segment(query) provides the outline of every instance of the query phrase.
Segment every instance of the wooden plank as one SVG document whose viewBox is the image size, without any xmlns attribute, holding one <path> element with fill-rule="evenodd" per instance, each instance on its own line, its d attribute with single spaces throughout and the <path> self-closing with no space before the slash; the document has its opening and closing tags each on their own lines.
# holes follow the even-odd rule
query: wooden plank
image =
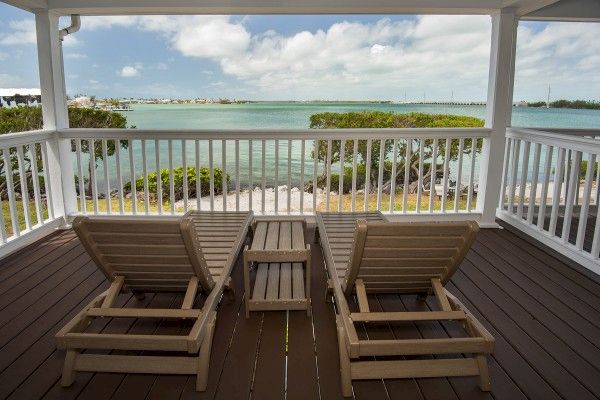
<svg viewBox="0 0 600 400">
<path fill-rule="evenodd" d="M 289 312 L 288 317 L 287 372 L 287 400 L 296 400 L 315 399 L 319 398 L 319 392 L 317 368 L 317 359 L 315 351 L 315 340 L 313 333 L 312 319 L 303 312 Z"/>
<path fill-rule="evenodd" d="M 306 299 L 304 275 L 302 263 L 296 263 L 298 262 L 292 264 L 292 272 L 293 294 L 293 299 Z"/>
<path fill-rule="evenodd" d="M 265 240 L 267 236 L 267 229 L 268 223 L 264 222 L 258 222 L 256 225 L 256 229 L 254 232 L 254 238 L 252 241 L 252 245 L 251 250 L 261 250 L 265 248 Z"/>
<path fill-rule="evenodd" d="M 265 242 L 265 250 L 270 249 L 277 249 L 278 244 L 279 240 L 279 222 L 275 221 L 268 222 L 267 234 Z"/>
<path fill-rule="evenodd" d="M 281 311 L 263 313 L 262 325 L 260 345 L 258 350 L 252 395 L 251 399 L 279 400 L 284 397 L 285 383 L 285 376 L 286 320 L 286 313 Z"/>
<path fill-rule="evenodd" d="M 282 221 L 280 223 L 279 240 L 278 249 L 292 249 L 292 242 L 291 221 Z"/>
<path fill-rule="evenodd" d="M 292 299 L 292 278 L 291 263 L 281 263 L 280 278 L 279 299 Z"/>
<path fill-rule="evenodd" d="M 258 264 L 256 275 L 253 292 L 252 293 L 252 300 L 259 300 L 265 298 L 265 292 L 267 283 L 267 279 L 269 267 L 269 265 L 265 263 Z"/>
<path fill-rule="evenodd" d="M 270 263 L 269 266 L 268 273 L 267 288 L 265 296 L 265 300 L 272 300 L 278 298 L 279 288 L 279 277 L 280 263 Z"/>
<path fill-rule="evenodd" d="M 295 249 L 300 250 L 305 248 L 304 227 L 302 221 L 292 221 L 292 248 Z"/>
</svg>

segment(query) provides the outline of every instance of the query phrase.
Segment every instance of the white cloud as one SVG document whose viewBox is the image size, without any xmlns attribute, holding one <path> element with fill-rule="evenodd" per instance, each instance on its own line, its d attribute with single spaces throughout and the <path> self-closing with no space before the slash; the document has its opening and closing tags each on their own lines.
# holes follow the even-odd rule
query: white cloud
<svg viewBox="0 0 600 400">
<path fill-rule="evenodd" d="M 122 67 L 122 69 L 117 72 L 118 75 L 122 77 L 126 77 L 126 78 L 139 76 L 140 74 L 139 68 L 135 66 L 131 66 L 130 65 Z"/>
<path fill-rule="evenodd" d="M 32 19 L 24 19 L 22 20 L 14 20 L 9 22 L 9 32 L 4 33 L 0 38 L 0 45 L 14 45 L 35 44 L 36 40 L 35 21 Z"/>
<path fill-rule="evenodd" d="M 489 16 L 437 16 L 431 15 L 395 21 L 385 18 L 373 23 L 341 21 L 321 30 L 284 34 L 271 30 L 252 33 L 246 26 L 247 20 L 224 16 L 162 16 L 82 17 L 82 30 L 106 29 L 122 27 L 157 33 L 170 48 L 183 56 L 214 61 L 224 73 L 239 81 L 239 91 L 252 87 L 256 95 L 273 98 L 403 98 L 405 89 L 411 98 L 421 98 L 425 90 L 429 99 L 446 99 L 453 88 L 456 100 L 485 100 L 489 58 L 491 22 Z M 600 66 L 600 24 L 552 23 L 532 28 L 533 23 L 522 23 L 519 32 L 515 99 L 530 99 L 543 97 L 549 83 L 557 97 L 572 97 L 570 93 L 580 93 L 582 97 L 596 97 L 600 86 L 600 76 L 597 72 Z M 127 65 L 118 73 L 122 76 L 138 76 L 142 65 Z M 209 75 L 211 71 L 205 68 L 201 73 Z"/>
<path fill-rule="evenodd" d="M 167 70 L 168 68 L 167 64 L 163 63 L 158 63 L 156 68 L 159 70 Z"/>
<path fill-rule="evenodd" d="M 66 53 L 65 56 L 65 58 L 71 59 L 75 59 L 77 60 L 82 59 L 86 59 L 87 57 L 87 55 L 86 54 L 78 53 Z"/>
</svg>

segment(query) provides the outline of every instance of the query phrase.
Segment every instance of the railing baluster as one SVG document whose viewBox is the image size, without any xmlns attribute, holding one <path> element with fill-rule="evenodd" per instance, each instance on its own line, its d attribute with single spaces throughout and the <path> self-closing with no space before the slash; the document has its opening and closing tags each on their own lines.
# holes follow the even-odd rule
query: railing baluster
<svg viewBox="0 0 600 400">
<path fill-rule="evenodd" d="M 545 157 L 544 174 L 544 179 L 542 184 L 542 188 L 540 202 L 540 206 L 538 210 L 537 222 L 537 226 L 539 230 L 543 230 L 544 226 L 545 219 L 545 215 L 547 204 L 547 197 L 549 185 L 553 152 L 553 146 L 547 145 Z"/>
<path fill-rule="evenodd" d="M 47 150 L 45 143 L 40 143 L 40 148 L 42 157 L 42 161 L 44 181 L 44 192 L 46 197 L 47 203 L 47 207 L 50 220 L 54 220 L 54 214 L 52 194 L 52 189 L 50 181 L 48 161 Z"/>
<path fill-rule="evenodd" d="M 520 149 L 521 140 L 515 140 L 513 144 L 511 162 L 511 171 L 510 184 L 508 204 L 508 211 L 510 214 L 514 214 L 514 203 L 516 192 L 516 185 L 518 169 L 519 165 Z"/>
<path fill-rule="evenodd" d="M 462 173 L 464 150 L 464 139 L 460 137 L 459 141 L 458 156 L 457 177 L 455 185 L 455 192 L 453 212 L 459 212 L 459 205 L 462 189 Z"/>
<path fill-rule="evenodd" d="M 17 153 L 17 159 L 19 175 L 19 181 L 21 192 L 21 199 L 23 206 L 23 211 L 25 222 L 26 229 L 29 230 L 31 229 L 31 218 L 29 206 L 29 197 L 27 181 L 25 168 L 24 163 L 24 158 L 23 145 L 19 145 L 16 147 Z"/>
<path fill-rule="evenodd" d="M 392 213 L 394 212 L 395 204 L 396 182 L 397 168 L 398 144 L 397 139 L 393 139 L 393 156 L 391 176 L 390 189 L 389 212 Z"/>
<path fill-rule="evenodd" d="M 37 225 L 43 225 L 44 221 L 41 204 L 40 190 L 39 185 L 39 172 L 37 160 L 37 154 L 36 143 L 31 143 L 29 146 L 30 167 L 32 179 L 32 184 L 34 191 L 34 197 L 35 207 L 37 219 Z"/>
<path fill-rule="evenodd" d="M 170 213 L 173 214 L 175 213 L 175 195 L 174 182 L 173 159 L 173 144 L 172 140 L 168 140 L 168 154 L 169 176 L 169 197 Z"/>
<path fill-rule="evenodd" d="M 240 211 L 240 165 L 239 144 L 239 140 L 235 140 L 235 176 L 236 182 L 235 186 L 236 194 L 236 211 Z"/>
<path fill-rule="evenodd" d="M 209 185 L 210 207 L 210 211 L 214 211 L 214 171 L 213 148 L 213 140 L 209 139 L 208 143 L 209 157 Z"/>
<path fill-rule="evenodd" d="M 331 174 L 331 168 L 332 146 L 332 141 L 331 139 L 327 141 L 327 151 L 326 174 L 326 211 L 329 212 L 330 210 L 330 196 Z"/>
<path fill-rule="evenodd" d="M 182 154 L 182 167 L 183 189 L 183 193 L 184 213 L 188 211 L 188 190 L 187 157 L 186 140 L 181 141 L 182 150 L 181 148 Z"/>
<path fill-rule="evenodd" d="M 344 192 L 343 188 L 345 156 L 345 140 L 342 139 L 340 142 L 340 168 L 339 177 L 338 184 L 339 182 L 338 193 L 338 212 L 343 211 L 343 192 Z"/>
<path fill-rule="evenodd" d="M 253 211 L 253 195 L 254 191 L 253 174 L 253 142 L 251 138 L 248 142 L 248 157 L 249 179 L 249 202 L 248 207 L 249 211 Z"/>
<path fill-rule="evenodd" d="M 156 139 L 155 142 L 155 151 L 156 173 L 156 183 L 157 187 L 156 192 L 157 199 L 158 215 L 162 215 L 163 211 L 162 190 L 162 181 L 160 163 L 160 140 Z"/>
<path fill-rule="evenodd" d="M 600 259 L 599 255 L 600 243 L 600 213 L 597 213 L 596 218 L 596 220 L 594 230 L 593 239 L 591 249 L 591 254 L 594 258 L 596 260 Z"/>
<path fill-rule="evenodd" d="M 596 177 L 595 179 L 596 183 L 594 193 L 594 204 L 598 205 L 600 201 L 600 163 L 598 159 L 597 163 L 598 165 L 596 169 Z"/>
<path fill-rule="evenodd" d="M 431 170 L 430 175 L 429 203 L 428 209 L 431 214 L 434 210 L 434 201 L 436 194 L 435 184 L 437 177 L 437 164 L 438 152 L 437 154 L 438 148 L 438 139 L 436 138 L 433 142 L 432 157 L 430 166 Z"/>
<path fill-rule="evenodd" d="M 506 190 L 508 183 L 508 166 L 510 166 L 510 159 L 512 152 L 512 146 L 515 140 L 508 138 L 505 143 L 505 147 L 503 165 L 503 172 L 501 184 L 501 190 L 499 198 L 499 208 L 502 210 L 507 202 L 507 197 Z"/>
<path fill-rule="evenodd" d="M 300 196 L 299 203 L 300 213 L 303 214 L 304 212 L 304 198 L 305 188 L 304 190 L 305 182 L 305 152 L 306 150 L 305 145 L 305 141 L 303 138 L 301 141 L 301 148 L 300 155 L 301 153 L 300 166 L 300 192 L 299 190 Z"/>
<path fill-rule="evenodd" d="M 121 142 L 119 139 L 115 139 L 115 155 L 117 178 L 117 185 L 119 208 L 119 213 L 122 214 L 124 213 L 124 204 L 123 187 L 123 183 L 121 165 L 121 153 L 120 155 Z"/>
<path fill-rule="evenodd" d="M 356 211 L 356 202 L 357 180 L 357 167 L 358 141 L 356 138 L 353 142 L 353 151 L 352 174 L 352 191 L 351 196 L 352 200 L 351 211 L 354 212 Z"/>
<path fill-rule="evenodd" d="M 441 198 L 442 198 L 441 211 L 446 213 L 446 206 L 448 194 L 449 165 L 450 154 L 451 148 L 451 143 L 452 139 L 448 138 L 445 141 L 445 149 L 443 169 L 443 192 Z"/>
<path fill-rule="evenodd" d="M 313 186 L 313 213 L 316 213 L 317 209 L 317 192 L 318 188 L 317 181 L 318 157 L 318 149 L 319 151 L 318 142 L 318 138 L 313 141 L 314 148 L 313 153 L 313 178 L 312 182 Z"/>
<path fill-rule="evenodd" d="M 111 204 L 110 185 L 108 169 L 108 161 L 107 140 L 103 138 L 102 143 L 102 148 L 103 164 L 105 184 L 105 198 L 107 214 L 111 214 Z"/>
<path fill-rule="evenodd" d="M 84 214 L 86 213 L 86 206 L 85 185 L 83 171 L 83 164 L 81 158 L 81 139 L 75 139 L 76 149 L 77 176 L 78 180 L 78 185 L 80 197 L 80 212 Z M 41 147 L 45 146 L 42 142 Z"/>
<path fill-rule="evenodd" d="M 381 211 L 382 207 L 383 183 L 384 168 L 385 158 L 385 151 L 386 139 L 381 139 L 380 142 L 379 163 L 378 174 L 378 180 L 377 203 L 377 211 Z"/>
<path fill-rule="evenodd" d="M 291 178 L 292 153 L 292 141 L 288 139 L 288 158 L 287 163 L 288 161 L 287 176 L 287 213 L 290 214 L 291 210 L 291 187 L 292 183 Z"/>
<path fill-rule="evenodd" d="M 589 216 L 589 209 L 592 186 L 594 179 L 594 170 L 596 159 L 596 154 L 588 153 L 587 162 L 587 167 L 585 176 L 583 196 L 583 203 L 582 203 L 579 215 L 579 220 L 576 238 L 576 246 L 578 250 L 582 251 L 586 234 L 586 229 Z"/>
<path fill-rule="evenodd" d="M 227 199 L 228 189 L 226 161 L 226 147 L 227 141 L 222 139 L 221 143 L 222 151 L 222 158 L 221 162 L 222 166 L 222 194 L 223 208 L 222 206 L 223 211 L 227 211 Z"/>
<path fill-rule="evenodd" d="M 561 193 L 561 189 L 563 178 L 565 154 L 565 148 L 559 148 L 558 153 L 558 157 L 555 174 L 554 181 L 551 216 L 549 228 L 549 232 L 552 236 L 556 236 L 556 228 L 558 217 L 560 201 Z"/>
<path fill-rule="evenodd" d="M 416 208 L 416 212 L 419 213 L 421 212 L 421 204 L 422 198 L 423 180 L 424 158 L 424 143 L 425 139 L 421 138 L 419 141 L 419 157 L 418 176 L 417 199 Z"/>
<path fill-rule="evenodd" d="M 575 157 L 571 157 L 571 166 L 569 184 L 568 190 L 566 194 L 567 198 L 565 200 L 565 209 L 561 237 L 564 243 L 568 243 L 569 239 L 573 213 L 573 206 L 575 199 L 579 195 L 576 191 L 579 178 L 582 154 L 580 151 L 572 150 L 571 154 L 575 153 Z"/>
<path fill-rule="evenodd" d="M 527 214 L 527 223 L 532 225 L 533 218 L 535 211 L 537 192 L 538 179 L 541 148 L 541 144 L 536 142 L 534 149 L 534 156 L 533 165 L 532 180 L 529 192 L 529 200 Z"/>
<path fill-rule="evenodd" d="M 371 166 L 372 140 L 367 138 L 367 155 L 365 175 L 364 203 L 364 211 L 369 211 L 370 191 L 370 184 Z"/>
<path fill-rule="evenodd" d="M 0 242 L 1 244 L 5 244 L 7 240 L 7 234 L 3 209 L 4 211 L 3 201 L 0 195 L 0 210 L 2 210 L 2 212 L 0 212 Z"/>
<path fill-rule="evenodd" d="M 274 202 L 275 214 L 279 214 L 279 189 L 278 191 L 279 183 L 279 140 L 275 139 L 275 157 L 274 180 Z"/>
<path fill-rule="evenodd" d="M 471 138 L 471 157 L 469 171 L 469 178 L 467 200 L 467 212 L 471 212 L 472 208 L 474 189 L 474 176 L 476 156 L 476 152 L 478 140 L 477 138 Z"/>
<path fill-rule="evenodd" d="M 95 144 L 94 139 L 90 139 L 88 142 L 88 145 L 90 157 L 90 178 L 93 204 L 94 214 L 98 214 L 98 198 L 97 185 L 96 174 L 95 165 L 96 167 Z"/>
<path fill-rule="evenodd" d="M 195 154 L 196 176 L 196 209 L 201 211 L 201 175 L 200 152 L 200 144 L 199 140 L 195 140 Z"/>
<path fill-rule="evenodd" d="M 265 212 L 266 189 L 266 143 L 265 139 L 262 140 L 262 144 L 261 151 L 262 149 L 261 172 L 261 212 L 264 216 Z"/>
<path fill-rule="evenodd" d="M 403 188 L 403 194 L 402 203 L 403 205 L 402 212 L 405 213 L 408 211 L 408 195 L 410 180 L 410 168 L 412 156 L 412 139 L 409 138 L 405 140 L 406 145 L 405 152 L 405 165 Z"/>
<path fill-rule="evenodd" d="M 530 141 L 525 141 L 524 147 L 523 160 L 521 172 L 520 182 L 519 199 L 517 207 L 517 218 L 522 220 L 523 214 L 523 210 L 524 200 L 526 189 L 527 178 L 529 162 L 530 145 Z"/>
<path fill-rule="evenodd" d="M 144 211 L 146 215 L 149 214 L 149 191 L 148 174 L 147 155 L 147 151 L 146 140 L 142 139 L 141 141 L 142 155 L 142 170 L 143 176 L 144 198 Z"/>
<path fill-rule="evenodd" d="M 129 157 L 130 177 L 131 194 L 132 204 L 132 213 L 137 215 L 137 193 L 136 182 L 135 169 L 135 165 L 133 157 L 133 140 L 128 140 L 128 153 Z"/>
<path fill-rule="evenodd" d="M 14 177 L 11 158 L 10 155 L 10 148 L 3 148 L 2 152 L 4 163 L 5 170 L 7 191 L 9 203 L 10 216 L 13 235 L 17 237 L 20 236 L 20 229 L 17 210 L 16 206 L 16 202 L 14 184 Z"/>
</svg>

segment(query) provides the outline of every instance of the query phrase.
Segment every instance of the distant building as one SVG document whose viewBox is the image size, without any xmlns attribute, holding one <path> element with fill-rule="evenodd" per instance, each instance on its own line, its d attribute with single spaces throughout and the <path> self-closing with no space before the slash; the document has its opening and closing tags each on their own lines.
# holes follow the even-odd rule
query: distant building
<svg viewBox="0 0 600 400">
<path fill-rule="evenodd" d="M 39 88 L 0 88 L 0 107 L 8 107 L 13 106 L 24 105 L 41 104 L 41 92 Z"/>
</svg>

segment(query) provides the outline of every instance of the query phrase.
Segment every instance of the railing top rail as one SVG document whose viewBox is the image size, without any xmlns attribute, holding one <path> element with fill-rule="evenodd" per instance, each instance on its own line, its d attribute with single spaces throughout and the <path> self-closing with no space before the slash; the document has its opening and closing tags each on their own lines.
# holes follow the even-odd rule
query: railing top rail
<svg viewBox="0 0 600 400">
<path fill-rule="evenodd" d="M 508 128 L 506 137 L 524 140 L 532 142 L 544 144 L 589 153 L 600 154 L 600 141 L 596 139 L 583 137 L 575 135 L 570 135 L 562 133 L 543 131 L 535 129 L 519 128 Z"/>
<path fill-rule="evenodd" d="M 12 133 L 4 134 L 0 135 L 0 148 L 6 148 L 38 142 L 48 140 L 57 131 L 49 130 L 34 130 L 32 131 L 28 131 Z"/>
<path fill-rule="evenodd" d="M 491 130 L 487 128 L 409 128 L 377 129 L 234 129 L 200 129 L 196 130 L 166 129 L 81 129 L 71 128 L 58 131 L 61 138 L 85 139 L 113 139 L 117 138 L 130 139 L 146 139 L 150 140 L 161 139 L 221 139 L 234 140 L 267 139 L 372 139 L 415 138 L 474 138 L 489 137 Z"/>
<path fill-rule="evenodd" d="M 600 128 L 555 128 L 525 127 L 515 127 L 511 129 L 524 129 L 563 134 L 577 136 L 600 136 Z"/>
</svg>

